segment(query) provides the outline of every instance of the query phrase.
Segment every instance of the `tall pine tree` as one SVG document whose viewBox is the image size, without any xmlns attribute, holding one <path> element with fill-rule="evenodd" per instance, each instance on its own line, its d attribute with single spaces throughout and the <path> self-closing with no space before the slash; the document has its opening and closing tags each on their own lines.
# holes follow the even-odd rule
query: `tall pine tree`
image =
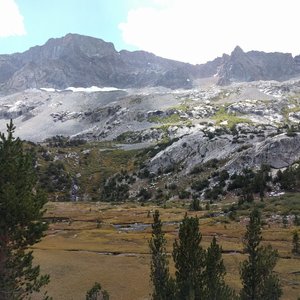
<svg viewBox="0 0 300 300">
<path fill-rule="evenodd" d="M 225 300 L 229 300 L 236 299 L 236 296 L 234 292 L 230 287 L 225 284 L 224 277 L 226 273 L 225 268 L 222 257 L 222 248 L 218 245 L 215 237 L 214 236 L 209 248 L 208 248 L 206 252 L 205 264 L 204 279 L 204 299 L 211 300 L 216 300 L 220 299 Z"/>
<path fill-rule="evenodd" d="M 46 198 L 39 190 L 36 185 L 37 181 L 35 173 L 33 161 L 30 155 L 24 152 L 22 143 L 19 138 L 15 139 L 13 135 L 15 127 L 11 121 L 7 128 L 7 137 L 2 133 L 0 136 L 0 299 L 5 300 L 26 299 L 31 294 L 40 290 L 40 288 L 49 282 L 49 275 L 40 276 L 40 270 L 39 266 L 33 266 L 33 253 L 27 249 L 40 240 L 47 226 L 41 219 Z"/>
<path fill-rule="evenodd" d="M 278 277 L 272 272 L 276 264 L 278 257 L 277 251 L 273 250 L 271 246 L 263 247 L 265 246 L 260 246 L 261 238 L 261 216 L 258 210 L 254 209 L 250 215 L 250 219 L 245 236 L 245 250 L 248 255 L 248 259 L 240 264 L 240 273 L 243 286 L 241 293 L 241 300 L 274 300 L 279 299 L 282 293 Z"/>
<path fill-rule="evenodd" d="M 293 234 L 293 238 L 292 242 L 293 244 L 292 253 L 298 255 L 300 254 L 300 247 L 299 236 L 297 231 L 296 230 Z"/>
<path fill-rule="evenodd" d="M 199 221 L 197 217 L 187 217 L 187 214 L 180 225 L 179 232 L 179 240 L 175 240 L 173 247 L 173 257 L 176 269 L 176 278 L 177 298 L 181 300 L 186 300 L 203 299 L 203 275 L 205 255 L 203 250 L 200 244 L 202 236 L 199 230 Z"/>
<path fill-rule="evenodd" d="M 152 237 L 149 242 L 149 245 L 151 257 L 151 273 L 150 277 L 153 285 L 153 289 L 152 298 L 155 300 L 168 300 L 173 298 L 174 289 L 173 286 L 173 281 L 170 276 L 169 272 L 167 256 L 166 249 L 166 240 L 163 233 L 162 228 L 162 223 L 160 219 L 159 212 L 160 211 L 156 210 L 153 216 L 152 233 Z"/>
</svg>

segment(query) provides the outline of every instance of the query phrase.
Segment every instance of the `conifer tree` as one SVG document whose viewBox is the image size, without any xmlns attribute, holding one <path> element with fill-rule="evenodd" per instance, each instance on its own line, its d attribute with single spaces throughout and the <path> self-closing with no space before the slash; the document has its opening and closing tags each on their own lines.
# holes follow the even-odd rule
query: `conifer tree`
<svg viewBox="0 0 300 300">
<path fill-rule="evenodd" d="M 172 280 L 169 273 L 168 263 L 166 249 L 166 240 L 163 233 L 162 228 L 162 223 L 160 219 L 159 212 L 160 211 L 156 210 L 153 216 L 152 233 L 152 237 L 149 242 L 149 245 L 151 257 L 151 274 L 150 276 L 153 287 L 152 299 L 157 300 L 168 300 L 173 298 L 174 289 Z"/>
<path fill-rule="evenodd" d="M 88 291 L 87 290 L 86 296 L 86 300 L 109 300 L 109 295 L 107 291 L 106 290 L 102 290 L 100 283 L 96 282 L 95 282 L 92 288 Z"/>
<path fill-rule="evenodd" d="M 299 236 L 297 231 L 296 230 L 293 234 L 293 247 L 292 252 L 297 255 L 298 254 L 300 254 L 300 247 Z"/>
<path fill-rule="evenodd" d="M 211 300 L 216 300 L 220 299 L 225 300 L 231 300 L 236 298 L 234 291 L 230 287 L 225 284 L 224 277 L 226 273 L 225 268 L 222 257 L 222 248 L 218 245 L 215 237 L 214 236 L 209 248 L 207 249 L 205 261 L 204 282 L 204 299 Z"/>
<path fill-rule="evenodd" d="M 0 135 L 0 300 L 6 300 L 25 299 L 45 285 L 49 282 L 49 275 L 40 276 L 40 270 L 39 266 L 33 266 L 33 254 L 27 248 L 40 240 L 47 226 L 41 219 L 46 198 L 39 190 L 36 185 L 37 181 L 35 173 L 33 161 L 30 154 L 24 152 L 22 143 L 19 138 L 15 139 L 13 135 L 15 127 L 11 121 L 7 128 L 7 137 L 2 132 Z"/>
<path fill-rule="evenodd" d="M 173 257 L 176 269 L 176 278 L 177 298 L 181 300 L 185 300 L 203 299 L 203 275 L 205 254 L 200 244 L 202 237 L 199 231 L 199 221 L 197 217 L 187 217 L 187 214 L 180 225 L 179 232 L 179 240 L 175 240 L 173 247 Z"/>
<path fill-rule="evenodd" d="M 241 293 L 241 300 L 274 300 L 279 299 L 282 293 L 278 277 L 274 275 L 273 270 L 278 259 L 278 254 L 270 245 L 265 247 L 260 245 L 261 239 L 261 217 L 258 210 L 254 209 L 250 215 L 250 219 L 245 236 L 245 250 L 248 255 L 248 259 L 240 264 L 240 273 L 243 286 Z"/>
</svg>

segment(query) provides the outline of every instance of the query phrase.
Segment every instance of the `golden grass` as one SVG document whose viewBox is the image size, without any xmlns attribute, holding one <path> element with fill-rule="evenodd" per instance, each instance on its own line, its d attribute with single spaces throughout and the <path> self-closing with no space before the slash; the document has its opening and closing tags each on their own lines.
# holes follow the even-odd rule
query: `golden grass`
<svg viewBox="0 0 300 300">
<path fill-rule="evenodd" d="M 149 272 L 149 256 L 148 241 L 151 236 L 151 212 L 158 208 L 157 206 L 140 206 L 136 204 L 123 204 L 118 206 L 106 203 L 49 203 L 47 216 L 55 221 L 51 223 L 46 237 L 38 244 L 34 246 L 35 259 L 41 265 L 42 271 L 51 274 L 51 282 L 48 287 L 49 293 L 56 299 L 84 299 L 85 292 L 92 286 L 95 281 L 99 281 L 103 287 L 109 291 L 112 300 L 117 299 L 131 300 L 140 299 L 150 299 Z M 247 257 L 242 252 L 243 248 L 242 237 L 245 231 L 245 224 L 236 222 L 227 224 L 219 223 L 211 219 L 200 219 L 200 228 L 202 235 L 202 246 L 205 248 L 209 246 L 213 235 L 217 236 L 218 241 L 226 252 L 223 256 L 227 271 L 226 279 L 227 283 L 238 291 L 241 286 L 238 269 L 239 263 Z M 263 230 L 263 243 L 269 243 L 278 250 L 281 257 L 275 270 L 280 276 L 284 292 L 283 299 L 296 299 L 300 292 L 300 259 L 291 255 L 291 245 L 293 227 L 285 229 L 275 225 Z M 168 243 L 167 249 L 171 254 L 173 241 L 177 236 L 178 226 L 187 210 L 181 208 L 160 209 L 161 218 L 163 222 L 170 222 L 163 226 Z M 131 230 L 124 228 L 116 228 L 116 224 L 122 224 L 126 227 L 136 223 L 149 224 L 141 230 Z M 204 216 L 204 212 L 186 212 L 190 215 Z M 170 264 L 172 272 L 174 272 L 174 266 L 170 257 Z M 100 220 L 99 226 L 96 221 Z"/>
</svg>

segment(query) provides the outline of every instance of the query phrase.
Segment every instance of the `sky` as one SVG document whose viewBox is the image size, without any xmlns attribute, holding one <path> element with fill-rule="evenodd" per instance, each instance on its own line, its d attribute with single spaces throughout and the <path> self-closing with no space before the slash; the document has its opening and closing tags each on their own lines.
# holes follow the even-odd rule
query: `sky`
<svg viewBox="0 0 300 300">
<path fill-rule="evenodd" d="M 225 53 L 230 54 L 237 44 L 245 51 L 256 50 L 268 52 L 286 52 L 291 53 L 295 56 L 300 54 L 299 31 L 300 27 L 299 8 L 300 4 L 299 0 L 0 0 L 0 54 L 7 54 L 24 51 L 35 45 L 42 45 L 50 38 L 62 37 L 68 33 L 76 33 L 100 38 L 108 42 L 113 42 L 117 50 L 145 50 L 163 57 L 196 64 L 211 60 Z"/>
</svg>

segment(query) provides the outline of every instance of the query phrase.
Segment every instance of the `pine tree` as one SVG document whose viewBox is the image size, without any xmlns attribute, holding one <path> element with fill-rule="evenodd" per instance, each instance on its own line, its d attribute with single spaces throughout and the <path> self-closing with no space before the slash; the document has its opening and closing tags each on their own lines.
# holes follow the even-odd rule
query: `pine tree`
<svg viewBox="0 0 300 300">
<path fill-rule="evenodd" d="M 299 236 L 297 231 L 296 230 L 293 234 L 293 246 L 292 253 L 297 254 L 295 255 L 300 254 L 300 249 Z"/>
<path fill-rule="evenodd" d="M 266 247 L 260 246 L 261 238 L 261 217 L 259 211 L 255 209 L 250 213 L 250 219 L 245 236 L 245 248 L 246 252 L 249 256 L 247 260 L 241 263 L 240 268 L 240 273 L 243 286 L 241 293 L 241 300 L 274 300 L 279 299 L 282 293 L 278 277 L 272 273 L 278 259 L 278 254 L 270 245 Z"/>
<path fill-rule="evenodd" d="M 151 273 L 150 277 L 153 285 L 153 291 L 152 298 L 155 300 L 163 300 L 172 299 L 174 291 L 174 289 L 172 286 L 172 280 L 170 277 L 166 249 L 166 240 L 163 233 L 162 228 L 162 223 L 160 219 L 159 212 L 160 211 L 156 210 L 153 216 L 152 233 L 152 237 L 149 242 L 149 246 L 151 255 Z"/>
<path fill-rule="evenodd" d="M 218 245 L 215 237 L 214 236 L 209 248 L 207 249 L 205 261 L 204 282 L 204 299 L 211 300 L 219 300 L 217 299 L 227 300 L 225 299 L 231 300 L 237 298 L 233 290 L 225 284 L 224 277 L 226 273 L 225 268 L 222 257 L 222 248 Z"/>
<path fill-rule="evenodd" d="M 197 217 L 189 217 L 185 216 L 179 228 L 179 240 L 175 240 L 173 247 L 173 257 L 176 269 L 176 278 L 177 298 L 181 300 L 187 300 L 202 299 L 203 291 L 203 275 L 205 254 L 200 245 L 202 237 L 199 231 L 199 221 Z"/>
<path fill-rule="evenodd" d="M 86 296 L 86 300 L 109 300 L 109 295 L 107 291 L 106 290 L 102 290 L 100 283 L 96 282 L 95 282 L 92 288 L 88 291 L 87 290 Z"/>
<path fill-rule="evenodd" d="M 24 299 L 29 297 L 32 293 L 37 292 L 45 285 L 49 282 L 49 275 L 40 276 L 40 270 L 39 266 L 33 266 L 33 254 L 27 248 L 40 240 L 47 226 L 41 219 L 43 212 L 42 208 L 46 201 L 46 197 L 36 188 L 37 179 L 35 173 L 33 161 L 30 154 L 24 152 L 22 143 L 19 138 L 15 139 L 13 135 L 15 127 L 11 121 L 7 128 L 7 137 L 2 133 L 0 136 L 0 299 L 6 300 Z"/>
</svg>

